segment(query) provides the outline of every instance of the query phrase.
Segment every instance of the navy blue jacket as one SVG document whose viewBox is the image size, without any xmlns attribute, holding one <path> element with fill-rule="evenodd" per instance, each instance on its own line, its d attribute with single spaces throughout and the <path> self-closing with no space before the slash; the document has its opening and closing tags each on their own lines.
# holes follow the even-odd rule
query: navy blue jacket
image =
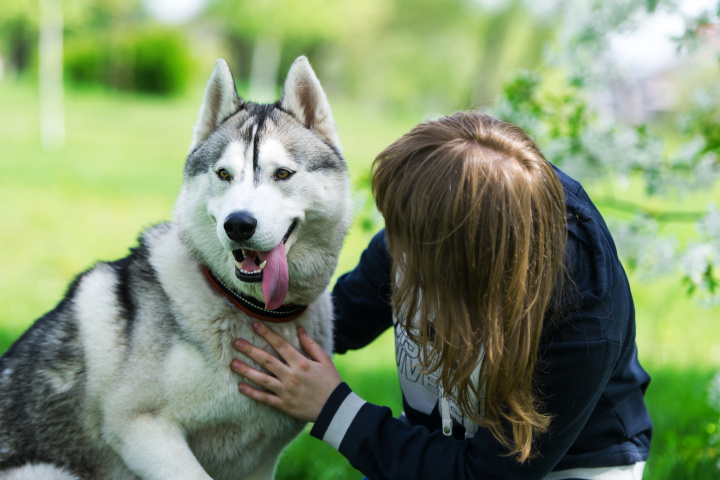
<svg viewBox="0 0 720 480">
<path fill-rule="evenodd" d="M 390 409 L 365 402 L 352 392 L 346 384 L 341 384 L 326 403 L 311 432 L 339 450 L 353 466 L 372 479 L 525 479 L 542 478 L 550 472 L 567 469 L 627 465 L 646 460 L 649 452 L 652 425 L 644 403 L 644 393 L 651 379 L 638 363 L 635 335 L 634 307 L 627 278 L 618 258 L 614 243 L 603 219 L 579 183 L 556 169 L 564 189 L 567 211 L 568 235 L 565 260 L 571 278 L 562 301 L 561 315 L 545 322 L 536 370 L 537 383 L 546 411 L 553 416 L 548 432 L 538 437 L 536 444 L 539 455 L 521 464 L 509 456 L 487 429 L 480 428 L 472 439 L 463 439 L 463 427 L 456 423 L 452 436 L 443 436 L 437 404 L 431 412 L 417 411 L 403 389 L 403 403 L 410 425 L 392 417 Z M 336 351 L 340 353 L 365 346 L 393 324 L 393 313 L 389 304 L 391 261 L 382 231 L 373 238 L 356 268 L 339 279 L 333 291 L 333 300 L 336 311 Z"/>
</svg>

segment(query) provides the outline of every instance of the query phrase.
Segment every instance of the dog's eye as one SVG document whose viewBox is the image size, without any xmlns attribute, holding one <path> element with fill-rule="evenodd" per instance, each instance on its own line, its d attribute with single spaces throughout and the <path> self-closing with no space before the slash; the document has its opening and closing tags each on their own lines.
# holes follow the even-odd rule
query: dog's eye
<svg viewBox="0 0 720 480">
<path fill-rule="evenodd" d="M 275 173 L 275 178 L 281 180 L 283 180 L 288 178 L 295 172 L 291 172 L 291 171 L 286 169 L 280 168 Z"/>
<path fill-rule="evenodd" d="M 218 177 L 223 180 L 229 180 L 230 178 L 230 173 L 225 169 L 220 169 L 217 173 Z"/>
</svg>

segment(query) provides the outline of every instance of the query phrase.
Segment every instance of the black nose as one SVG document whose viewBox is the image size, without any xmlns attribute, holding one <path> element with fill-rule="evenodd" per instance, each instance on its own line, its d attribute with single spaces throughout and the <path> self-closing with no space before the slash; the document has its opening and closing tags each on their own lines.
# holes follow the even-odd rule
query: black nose
<svg viewBox="0 0 720 480">
<path fill-rule="evenodd" d="M 225 219 L 224 226 L 227 235 L 231 240 L 240 241 L 246 240 L 252 237 L 256 229 L 257 221 L 255 217 L 246 211 L 239 211 L 231 214 Z"/>
</svg>

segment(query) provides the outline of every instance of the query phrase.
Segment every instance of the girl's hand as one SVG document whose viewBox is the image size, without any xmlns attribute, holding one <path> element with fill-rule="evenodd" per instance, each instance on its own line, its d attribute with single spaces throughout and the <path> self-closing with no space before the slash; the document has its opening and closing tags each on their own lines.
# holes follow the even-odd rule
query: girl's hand
<svg viewBox="0 0 720 480">
<path fill-rule="evenodd" d="M 281 360 L 240 338 L 235 340 L 234 345 L 236 349 L 256 362 L 272 374 L 272 376 L 254 369 L 236 358 L 232 363 L 230 368 L 268 391 L 262 391 L 245 383 L 239 383 L 239 391 L 249 397 L 278 409 L 296 418 L 314 423 L 328 398 L 342 380 L 329 355 L 299 326 L 297 330 L 301 347 L 311 358 L 306 357 L 283 338 L 262 323 L 256 321 L 252 328 L 280 354 Z"/>
</svg>

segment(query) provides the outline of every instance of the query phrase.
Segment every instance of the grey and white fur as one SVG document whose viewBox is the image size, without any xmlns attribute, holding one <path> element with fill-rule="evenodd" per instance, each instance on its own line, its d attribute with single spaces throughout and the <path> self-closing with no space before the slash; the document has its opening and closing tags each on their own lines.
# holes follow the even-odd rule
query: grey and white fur
<svg viewBox="0 0 720 480">
<path fill-rule="evenodd" d="M 236 389 L 241 377 L 230 370 L 231 360 L 240 356 L 231 345 L 240 336 L 261 347 L 270 348 L 250 327 L 254 320 L 213 289 L 202 269 L 202 264 L 232 291 L 254 298 L 271 310 L 280 304 L 309 305 L 295 321 L 269 325 L 297 346 L 296 326 L 302 326 L 328 351 L 332 351 L 332 308 L 327 290 L 350 219 L 349 180 L 327 98 L 306 58 L 300 56 L 291 67 L 278 103 L 263 105 L 241 100 L 226 62 L 218 59 L 206 90 L 172 221 L 145 230 L 130 255 L 118 261 L 99 263 L 76 278 L 57 307 L 36 321 L 0 360 L 0 480 L 153 479 L 272 479 L 281 450 L 303 429 L 304 423 L 241 395 Z M 269 263 L 264 274 L 258 265 L 266 256 Z"/>
</svg>

